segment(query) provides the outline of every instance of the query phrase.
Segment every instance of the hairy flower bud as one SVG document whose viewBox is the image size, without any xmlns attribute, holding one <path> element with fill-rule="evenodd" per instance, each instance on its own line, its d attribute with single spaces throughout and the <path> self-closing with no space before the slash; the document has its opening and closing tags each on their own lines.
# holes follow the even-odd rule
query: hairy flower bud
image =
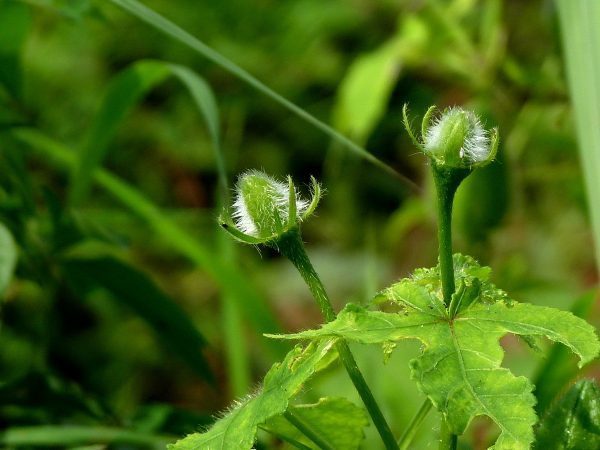
<svg viewBox="0 0 600 450">
<path fill-rule="evenodd" d="M 264 238 L 282 233 L 288 227 L 288 218 L 290 211 L 290 187 L 259 171 L 252 171 L 244 174 L 239 178 L 236 188 L 236 196 L 233 208 L 233 217 L 238 228 L 245 233 L 258 238 Z M 300 220 L 300 216 L 308 206 L 308 202 L 301 199 L 296 195 L 296 215 L 295 220 Z"/>
<path fill-rule="evenodd" d="M 410 136 L 415 144 L 440 167 L 460 169 L 468 169 L 485 165 L 492 161 L 495 157 L 498 145 L 498 136 L 496 128 L 490 131 L 485 130 L 478 117 L 472 112 L 459 107 L 446 108 L 437 118 L 432 119 L 435 108 L 431 107 L 423 117 L 421 141 L 417 139 L 410 126 L 405 105 L 404 112 L 404 124 Z"/>
<path fill-rule="evenodd" d="M 259 171 L 252 170 L 240 176 L 236 185 L 236 192 L 231 214 L 233 221 L 221 218 L 222 226 L 237 239 L 247 243 L 258 244 L 263 243 L 267 244 L 275 242 L 286 232 L 298 227 L 299 223 L 313 213 L 320 199 L 320 185 L 312 178 L 313 199 L 309 202 L 300 198 L 290 177 L 287 184 L 279 181 Z"/>
</svg>

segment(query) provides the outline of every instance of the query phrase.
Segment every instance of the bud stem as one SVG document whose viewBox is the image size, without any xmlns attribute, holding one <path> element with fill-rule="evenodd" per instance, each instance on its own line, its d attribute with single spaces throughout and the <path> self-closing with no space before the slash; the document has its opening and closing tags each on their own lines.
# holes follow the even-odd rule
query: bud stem
<svg viewBox="0 0 600 450">
<path fill-rule="evenodd" d="M 460 184 L 469 174 L 471 170 L 465 169 L 445 168 L 432 163 L 432 167 L 437 196 L 439 260 L 440 272 L 444 302 L 447 308 L 455 291 L 455 284 L 453 262 L 452 239 L 452 230 L 451 226 L 453 201 L 457 189 Z"/>
<path fill-rule="evenodd" d="M 441 424 L 440 435 L 440 443 L 439 450 L 457 450 L 457 435 L 453 434 L 449 428 L 446 419 L 442 418 Z"/>
<path fill-rule="evenodd" d="M 336 315 L 326 291 L 307 254 L 299 232 L 297 228 L 293 228 L 281 236 L 277 242 L 277 247 L 280 253 L 288 258 L 297 269 L 306 283 L 327 322 L 334 320 Z M 394 436 L 360 370 L 348 345 L 345 341 L 339 340 L 336 345 L 339 357 L 364 404 L 387 450 L 398 450 Z"/>
<path fill-rule="evenodd" d="M 438 166 L 432 160 L 432 168 L 437 197 L 438 223 L 439 267 L 442 286 L 443 300 L 448 310 L 455 290 L 455 283 L 453 261 L 452 238 L 452 229 L 451 225 L 453 201 L 457 189 L 460 184 L 470 173 L 469 169 L 446 168 Z M 457 446 L 457 435 L 453 434 L 446 423 L 446 419 L 443 416 L 440 430 L 441 436 L 439 450 L 455 450 Z"/>
<path fill-rule="evenodd" d="M 277 241 L 277 248 L 282 255 L 289 259 L 299 272 L 306 283 L 310 291 L 317 303 L 325 320 L 329 322 L 336 318 L 336 314 L 323 285 L 319 277 L 311 263 L 307 254 L 299 232 L 297 228 L 293 228 L 281 236 Z"/>
</svg>

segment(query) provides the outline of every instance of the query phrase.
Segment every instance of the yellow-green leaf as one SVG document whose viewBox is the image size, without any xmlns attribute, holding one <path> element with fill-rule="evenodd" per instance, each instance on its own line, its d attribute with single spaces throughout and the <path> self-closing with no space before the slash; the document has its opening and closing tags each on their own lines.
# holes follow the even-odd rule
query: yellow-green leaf
<svg viewBox="0 0 600 450">
<path fill-rule="evenodd" d="M 170 450 L 221 450 L 226 449 L 247 450 L 251 448 L 255 440 L 258 426 L 264 423 L 269 419 L 286 411 L 289 399 L 297 393 L 307 379 L 316 371 L 316 367 L 332 348 L 335 340 L 324 340 L 318 343 L 311 343 L 308 347 L 296 346 L 286 357 L 283 362 L 275 364 L 266 375 L 262 389 L 255 395 L 241 402 L 220 419 L 206 432 L 192 434 L 170 446 Z"/>
<path fill-rule="evenodd" d="M 470 258 L 455 254 L 454 262 L 457 285 L 472 286 L 479 283 L 479 297 L 464 307 L 456 306 L 457 316 L 452 316 L 443 308 L 438 268 L 416 271 L 412 278 L 403 280 L 384 291 L 383 296 L 402 308 L 398 313 L 371 311 L 352 305 L 347 306 L 334 322 L 329 322 L 320 329 L 290 335 L 285 338 L 310 338 L 339 337 L 363 343 L 381 343 L 409 338 L 417 339 L 425 345 L 422 355 L 411 362 L 412 375 L 421 391 L 429 397 L 438 410 L 444 414 L 453 433 L 462 434 L 474 416 L 487 415 L 498 425 L 501 432 L 493 449 L 500 450 L 528 450 L 533 440 L 533 426 L 537 419 L 534 409 L 535 399 L 532 393 L 532 385 L 527 378 L 515 376 L 501 365 L 504 354 L 498 340 L 507 333 L 534 336 L 543 336 L 565 345 L 580 357 L 580 366 L 594 359 L 600 350 L 600 346 L 593 327 L 571 313 L 550 308 L 511 302 L 504 293 L 488 281 L 489 269 L 481 267 Z"/>
</svg>

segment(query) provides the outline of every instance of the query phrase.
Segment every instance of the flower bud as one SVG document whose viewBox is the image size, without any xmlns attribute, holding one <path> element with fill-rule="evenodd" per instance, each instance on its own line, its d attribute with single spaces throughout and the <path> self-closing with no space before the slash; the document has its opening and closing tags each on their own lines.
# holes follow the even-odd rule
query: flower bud
<svg viewBox="0 0 600 450">
<path fill-rule="evenodd" d="M 279 181 L 259 171 L 254 170 L 245 173 L 239 177 L 236 187 L 236 192 L 231 215 L 233 222 L 221 218 L 222 226 L 237 239 L 244 242 L 254 244 L 267 244 L 276 242 L 286 232 L 298 227 L 299 223 L 313 213 L 320 198 L 320 186 L 312 177 L 313 197 L 310 203 L 298 196 L 294 184 L 289 176 L 287 184 Z"/>
<path fill-rule="evenodd" d="M 498 136 L 496 128 L 490 131 L 484 129 L 479 119 L 473 112 L 465 110 L 459 107 L 445 109 L 440 116 L 431 120 L 435 108 L 431 107 L 423 117 L 421 142 L 416 138 L 410 126 L 405 106 L 404 113 L 404 123 L 414 143 L 440 167 L 462 169 L 468 169 L 485 165 L 492 161 L 495 157 L 498 145 Z"/>
<path fill-rule="evenodd" d="M 239 178 L 236 188 L 236 195 L 233 215 L 236 225 L 242 232 L 258 238 L 266 238 L 270 236 L 281 234 L 287 227 L 290 207 L 289 200 L 289 190 L 288 186 L 259 171 L 252 171 L 244 174 Z M 299 219 L 300 215 L 306 208 L 308 204 L 296 196 L 296 219 Z"/>
<path fill-rule="evenodd" d="M 439 164 L 450 167 L 463 168 L 485 164 L 495 157 L 490 135 L 483 127 L 480 121 L 474 113 L 458 108 L 450 108 L 445 111 L 427 130 L 423 138 L 424 151 Z"/>
</svg>

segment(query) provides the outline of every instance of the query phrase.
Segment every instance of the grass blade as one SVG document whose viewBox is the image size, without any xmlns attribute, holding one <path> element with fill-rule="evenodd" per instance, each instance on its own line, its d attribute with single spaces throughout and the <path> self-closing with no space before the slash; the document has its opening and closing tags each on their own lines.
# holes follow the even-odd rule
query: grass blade
<svg viewBox="0 0 600 450">
<path fill-rule="evenodd" d="M 110 0 L 114 3 L 129 12 L 136 17 L 190 48 L 237 77 L 316 128 L 323 132 L 346 148 L 387 173 L 393 175 L 409 188 L 415 191 L 420 190 L 414 182 L 371 154 L 348 138 L 276 92 L 248 72 L 189 33 L 143 4 L 135 0 Z"/>
<path fill-rule="evenodd" d="M 7 91 L 15 98 L 21 98 L 22 94 L 22 81 L 21 50 L 28 33 L 31 20 L 28 7 L 18 2 L 1 0 L 0 3 L 0 84 L 5 86 Z"/>
<path fill-rule="evenodd" d="M 94 171 L 102 162 L 108 150 L 108 146 L 114 135 L 118 126 L 123 120 L 125 116 L 146 92 L 167 78 L 168 70 L 161 64 L 155 64 L 154 62 L 142 61 L 133 65 L 119 74 L 110 84 L 106 95 L 87 136 L 79 160 L 72 173 L 69 199 L 71 204 L 78 203 L 82 201 L 87 193 Z"/>
<path fill-rule="evenodd" d="M 597 266 L 600 270 L 600 176 L 600 114 L 600 27 L 600 3 L 596 0 L 555 0 L 558 9 L 569 90 L 574 110 L 575 123 L 579 145 L 579 153 L 584 176 L 595 244 Z"/>
<path fill-rule="evenodd" d="M 115 176 L 99 168 L 95 173 L 94 179 L 104 190 L 141 219 L 175 249 L 182 255 L 205 270 L 219 285 L 225 295 L 232 295 L 243 313 L 253 325 L 257 333 L 262 334 L 281 328 L 263 298 L 252 287 L 252 283 L 235 266 L 227 264 L 217 257 L 212 249 L 197 240 L 171 220 L 139 192 Z M 72 151 L 37 130 L 25 128 L 11 130 L 12 136 L 46 158 L 49 163 L 54 163 L 59 169 L 71 170 L 76 161 Z M 266 341 L 274 356 L 278 357 L 284 354 L 284 345 L 273 345 Z"/>
<path fill-rule="evenodd" d="M 187 67 L 156 60 L 142 60 L 133 64 L 115 77 L 111 83 L 103 100 L 102 104 L 88 135 L 80 158 L 72 173 L 72 183 L 70 193 L 71 203 L 81 202 L 89 190 L 95 170 L 100 166 L 108 151 L 108 146 L 126 115 L 145 94 L 170 77 L 175 77 L 185 86 L 203 118 L 211 140 L 218 178 L 218 193 L 217 198 L 219 206 L 226 204 L 229 196 L 229 192 L 224 160 L 221 148 L 219 114 L 216 100 L 210 87 L 200 76 Z M 227 358 L 232 375 L 233 394 L 240 397 L 245 394 L 250 383 L 249 365 L 241 329 L 240 314 L 236 306 L 245 300 L 236 301 L 225 294 L 223 301 L 223 322 L 228 325 L 224 328 Z M 220 248 L 219 255 L 228 255 L 228 260 L 223 260 L 223 264 L 232 264 L 234 250 L 230 248 Z M 230 247 L 234 244 L 227 240 L 219 240 L 221 245 Z"/>
<path fill-rule="evenodd" d="M 98 288 L 106 290 L 118 301 L 128 306 L 152 328 L 158 338 L 170 352 L 176 355 L 206 381 L 213 383 L 215 380 L 209 365 L 202 352 L 207 343 L 194 324 L 178 304 L 158 288 L 152 280 L 137 269 L 112 257 L 91 258 L 69 258 L 62 262 L 62 266 L 72 287 L 83 297 L 91 290 Z"/>
<path fill-rule="evenodd" d="M 109 145 L 119 126 L 127 114 L 145 94 L 171 76 L 177 78 L 188 90 L 206 124 L 211 139 L 219 180 L 221 195 L 226 195 L 227 191 L 225 173 L 225 167 L 220 147 L 219 122 L 217 105 L 210 87 L 201 77 L 187 67 L 156 60 L 143 60 L 135 63 L 117 75 L 110 84 L 96 117 L 86 137 L 83 149 L 78 163 L 73 170 L 69 195 L 71 203 L 81 202 L 89 189 L 95 169 L 100 166 L 108 151 Z"/>
<path fill-rule="evenodd" d="M 10 283 L 16 266 L 18 256 L 17 255 L 18 250 L 16 244 L 12 235 L 8 228 L 4 224 L 0 223 L 0 296 L 2 296 Z"/>
<path fill-rule="evenodd" d="M 150 446 L 157 449 L 162 448 L 174 440 L 166 436 L 156 436 L 145 433 L 109 427 L 77 426 L 31 426 L 29 427 L 13 427 L 0 432 L 0 443 L 5 448 L 28 446 L 56 446 L 65 447 L 96 444 L 122 444 Z"/>
</svg>

